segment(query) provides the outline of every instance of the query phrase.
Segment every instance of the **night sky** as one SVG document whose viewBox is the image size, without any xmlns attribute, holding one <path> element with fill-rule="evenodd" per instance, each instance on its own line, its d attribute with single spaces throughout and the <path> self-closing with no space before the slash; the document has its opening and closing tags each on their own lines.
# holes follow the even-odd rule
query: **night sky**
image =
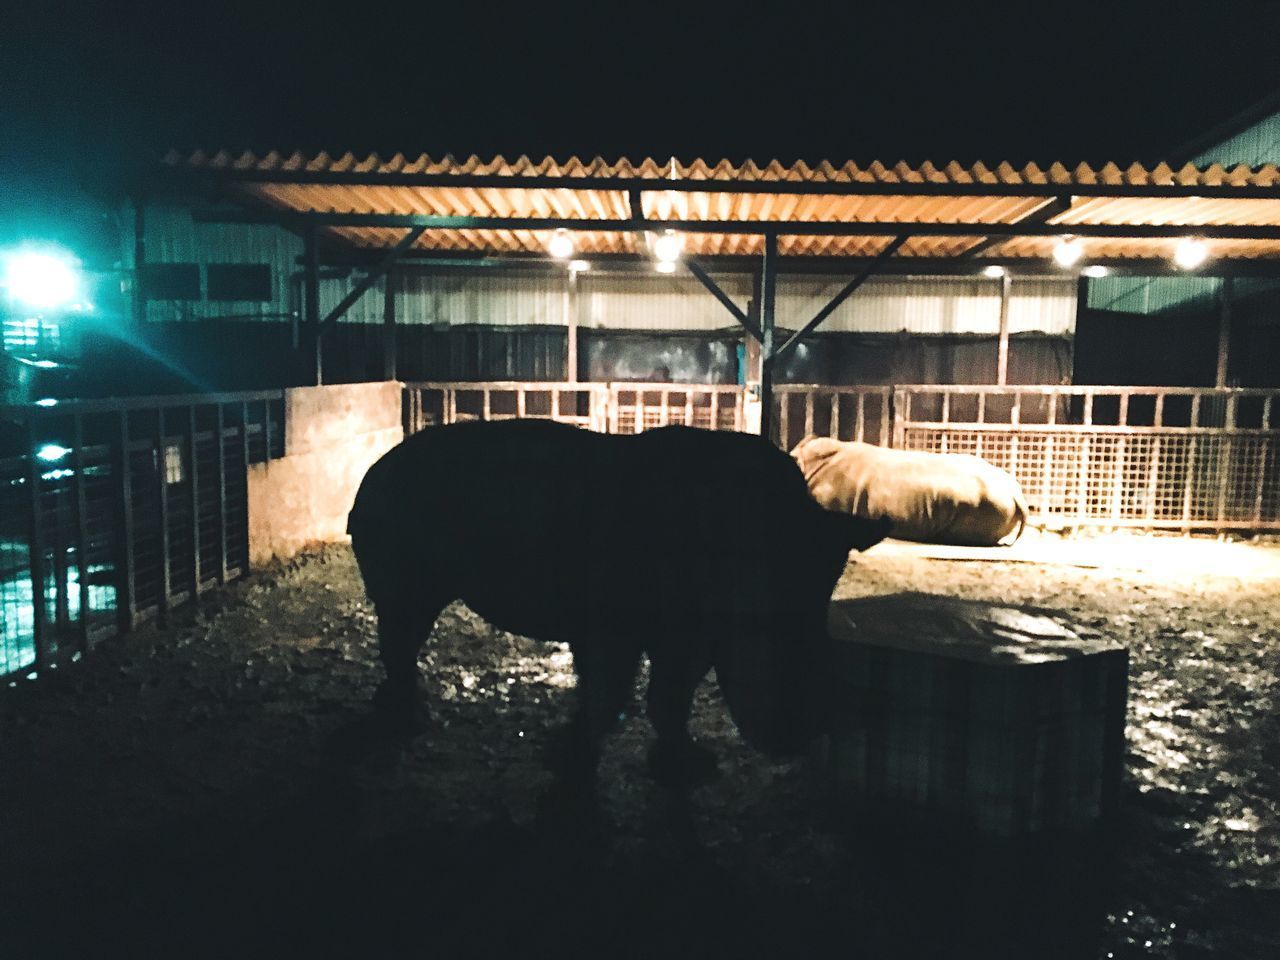
<svg viewBox="0 0 1280 960">
<path fill-rule="evenodd" d="M 1247 2 L 976 5 L 901 3 L 875 13 L 812 2 L 780 5 L 782 12 L 761 16 L 744 4 L 733 15 L 692 3 L 671 14 L 652 4 L 599 4 L 585 12 L 564 4 L 524 3 L 514 15 L 497 5 L 421 3 L 398 15 L 375 4 L 348 4 L 335 14 L 316 4 L 281 13 L 264 5 L 182 4 L 123 12 L 113 5 L 28 4 L 4 34 L 1 167 L 7 195 L 31 201 L 70 182 L 101 193 L 172 147 L 427 153 L 705 157 L 909 161 L 1152 161 L 1280 88 L 1280 4 Z"/>
</svg>

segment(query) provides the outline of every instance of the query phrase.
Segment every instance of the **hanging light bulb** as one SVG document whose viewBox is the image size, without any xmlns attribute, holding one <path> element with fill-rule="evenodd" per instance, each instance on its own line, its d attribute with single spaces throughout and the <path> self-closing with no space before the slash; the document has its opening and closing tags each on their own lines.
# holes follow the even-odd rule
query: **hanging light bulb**
<svg viewBox="0 0 1280 960">
<path fill-rule="evenodd" d="M 567 259 L 572 256 L 575 251 L 574 243 L 567 230 L 561 228 L 556 231 L 551 238 L 548 245 L 548 250 L 552 257 L 559 259 Z"/>
<path fill-rule="evenodd" d="M 660 261 L 674 264 L 680 257 L 683 251 L 683 241 L 680 235 L 674 231 L 668 230 L 653 243 L 654 256 Z"/>
<path fill-rule="evenodd" d="M 1061 267 L 1071 267 L 1083 256 L 1083 246 L 1079 238 L 1069 237 L 1062 237 L 1053 250 L 1053 258 Z"/>
<path fill-rule="evenodd" d="M 1207 245 L 1201 240 L 1189 237 L 1181 240 L 1175 249 L 1174 256 L 1174 261 L 1180 268 L 1190 270 L 1200 266 L 1205 260 L 1208 254 Z"/>
</svg>

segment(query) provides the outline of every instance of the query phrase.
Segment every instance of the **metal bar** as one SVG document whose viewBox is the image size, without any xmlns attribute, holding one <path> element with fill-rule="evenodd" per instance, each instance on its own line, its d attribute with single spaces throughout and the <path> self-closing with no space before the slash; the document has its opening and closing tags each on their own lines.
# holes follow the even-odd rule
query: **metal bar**
<svg viewBox="0 0 1280 960">
<path fill-rule="evenodd" d="M 835 439 L 839 439 L 839 411 L 840 393 L 837 391 L 832 391 L 830 402 L 829 435 Z"/>
<path fill-rule="evenodd" d="M 116 566 L 117 618 L 120 632 L 132 630 L 137 618 L 136 597 L 136 569 L 134 543 L 135 531 L 133 520 L 132 465 L 127 410 L 120 410 L 119 416 L 118 452 L 116 461 L 119 481 L 116 489 L 119 499 L 117 503 L 118 537 L 115 555 Z"/>
<path fill-rule="evenodd" d="M 563 269 L 563 265 L 538 251 L 478 255 L 474 253 L 408 250 L 400 261 L 415 266 L 487 270 L 512 265 L 533 270 Z M 973 260 L 938 256 L 927 258 L 929 274 L 970 277 L 982 275 L 988 267 L 1013 265 L 1018 272 L 1039 276 L 1059 273 L 1062 267 L 1049 257 L 1009 256 Z M 867 256 L 851 255 L 807 254 L 785 258 L 779 265 L 779 274 L 846 274 L 871 260 Z M 1186 276 L 1186 271 L 1173 265 L 1167 258 L 1136 256 L 1127 258 L 1089 257 L 1091 265 L 1105 267 L 1111 275 L 1144 277 L 1163 276 Z M 1275 258 L 1247 259 L 1213 258 L 1197 270 L 1198 276 L 1275 277 L 1279 272 Z M 652 258 L 631 253 L 586 255 L 591 265 L 613 271 L 652 274 Z M 708 269 L 750 272 L 758 262 L 758 256 L 743 254 L 700 255 L 699 260 Z M 322 252 L 322 262 L 362 267 L 369 265 L 379 248 L 347 248 Z M 884 263 L 881 274 L 919 274 L 922 258 L 913 258 Z M 275 217 L 248 218 L 248 222 L 278 223 Z"/>
<path fill-rule="evenodd" d="M 685 262 L 689 270 L 693 275 L 730 313 L 738 322 L 758 343 L 761 339 L 761 334 L 746 312 L 739 308 L 728 295 L 703 268 L 694 258 L 686 258 Z"/>
<path fill-rule="evenodd" d="M 715 391 L 711 391 L 711 422 L 710 429 L 715 430 L 719 430 L 719 406 L 718 402 L 719 394 Z"/>
<path fill-rule="evenodd" d="M 684 423 L 688 426 L 693 426 L 694 415 L 693 414 L 693 392 L 691 389 L 685 391 L 685 400 Z"/>
<path fill-rule="evenodd" d="M 799 330 L 794 333 L 775 353 L 778 358 L 784 357 L 793 349 L 800 339 L 809 334 L 837 309 L 850 296 L 874 274 L 881 263 L 891 258 L 911 236 L 907 233 L 901 233 L 891 242 L 821 309 Z"/>
<path fill-rule="evenodd" d="M 413 246 L 426 230 L 424 225 L 409 230 L 399 241 L 389 249 L 381 261 L 371 268 L 365 277 L 358 281 L 334 308 L 321 320 L 316 328 L 316 337 L 321 337 L 357 301 L 385 274 L 389 272 L 405 250 Z"/>
<path fill-rule="evenodd" d="M 189 474 L 191 521 L 190 525 L 192 562 L 192 599 L 198 597 L 201 580 L 201 572 L 199 514 L 200 510 L 199 491 L 198 447 L 196 423 L 196 409 L 193 404 L 188 410 L 188 427 L 189 431 L 188 448 L 190 464 Z"/>
<path fill-rule="evenodd" d="M 552 230 L 625 233 L 646 230 L 720 234 L 824 236 L 897 236 L 906 231 L 915 236 L 944 237 L 981 235 L 1004 237 L 1054 237 L 1069 233 L 1074 236 L 1128 239 L 1180 238 L 1192 233 L 1206 239 L 1280 240 L 1280 226 L 1227 224 L 1190 226 L 1161 224 L 1077 224 L 997 223 L 979 222 L 861 221 L 661 220 L 618 218 L 462 216 L 458 215 L 309 212 L 280 214 L 279 223 L 337 227 L 419 227 L 436 229 L 545 231 Z"/>
<path fill-rule="evenodd" d="M 997 385 L 1004 386 L 1007 382 L 1008 353 L 1009 345 L 1009 315 L 1011 280 L 1007 272 L 1001 277 L 1001 295 L 999 311 L 999 330 L 997 368 Z"/>
<path fill-rule="evenodd" d="M 808 436 L 814 433 L 814 405 L 815 407 L 814 394 L 811 390 L 804 394 L 805 402 L 804 427 L 804 435 Z"/>
<path fill-rule="evenodd" d="M 526 390 L 522 387 L 516 391 L 517 407 L 517 416 L 523 419 L 526 415 Z"/>
<path fill-rule="evenodd" d="M 84 435 L 82 415 L 76 414 L 73 419 L 73 466 L 75 481 L 77 528 L 76 556 L 77 560 L 79 600 L 79 629 L 82 654 L 89 651 L 89 630 L 90 612 L 88 511 L 87 496 L 85 486 Z"/>
<path fill-rule="evenodd" d="M 225 441 L 225 413 L 223 404 L 216 404 L 216 415 L 218 484 L 219 557 L 218 568 L 218 580 L 224 584 L 228 578 L 228 532 L 226 466 Z"/>
<path fill-rule="evenodd" d="M 859 392 L 856 396 L 855 433 L 853 439 L 860 442 L 865 442 L 865 393 Z"/>
<path fill-rule="evenodd" d="M 167 448 L 165 438 L 165 419 L 163 410 L 158 410 L 157 415 L 157 423 L 154 438 L 155 463 L 154 480 L 154 491 L 157 498 L 157 508 L 159 520 L 161 556 L 157 603 L 158 615 L 162 623 L 168 611 L 171 591 L 169 514 L 167 495 Z"/>
<path fill-rule="evenodd" d="M 1276 187 L 1245 185 L 1117 184 L 1074 182 L 1069 184 L 924 182 L 831 180 L 741 180 L 647 176 L 594 176 L 452 173 L 416 173 L 371 171 L 287 170 L 169 167 L 159 170 L 155 178 L 161 185 L 167 180 L 180 189 L 189 188 L 191 179 L 268 185 L 285 184 L 483 188 L 508 188 L 518 190 L 562 189 L 636 193 L 649 192 L 680 192 L 750 194 L 783 194 L 847 196 L 919 196 L 1042 197 L 1049 202 L 1065 192 L 1078 197 L 1126 197 L 1280 199 Z"/>
<path fill-rule="evenodd" d="M 767 233 L 764 238 L 764 245 L 761 270 L 761 291 L 760 302 L 761 338 L 760 342 L 761 364 L 760 400 L 761 404 L 761 436 L 773 443 L 772 419 L 773 415 L 773 368 L 776 361 L 774 345 L 778 244 L 778 236 L 773 233 Z"/>
</svg>

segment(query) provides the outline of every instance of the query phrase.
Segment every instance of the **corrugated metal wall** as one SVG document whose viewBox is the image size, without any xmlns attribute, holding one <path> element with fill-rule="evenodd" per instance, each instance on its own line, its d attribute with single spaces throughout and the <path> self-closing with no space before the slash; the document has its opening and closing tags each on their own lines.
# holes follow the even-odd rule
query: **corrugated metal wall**
<svg viewBox="0 0 1280 960">
<path fill-rule="evenodd" d="M 1148 315 L 1197 306 L 1210 306 L 1217 300 L 1221 286 L 1220 279 L 1189 276 L 1153 278 L 1133 277 L 1108 277 L 1088 282 L 1087 306 L 1092 309 Z M 1242 163 L 1251 166 L 1280 161 L 1280 112 L 1263 120 L 1222 143 L 1208 149 L 1191 159 L 1192 163 L 1201 166 L 1217 163 L 1228 166 Z"/>
<path fill-rule="evenodd" d="M 1239 163 L 1256 166 L 1266 163 L 1275 163 L 1280 157 L 1280 112 L 1261 121 L 1222 143 L 1210 148 L 1192 159 L 1196 165 L 1207 165 L 1215 162 L 1227 165 Z"/>
<path fill-rule="evenodd" d="M 273 302 L 151 301 L 147 307 L 148 320 L 173 320 L 227 317 L 281 319 L 298 309 L 298 288 L 289 281 L 297 273 L 302 241 L 280 228 L 264 225 L 194 223 L 185 208 L 152 206 L 147 210 L 146 241 L 148 261 L 195 263 L 260 263 L 272 267 Z M 565 325 L 568 319 L 567 278 L 563 271 L 509 269 L 433 270 L 406 268 L 397 279 L 397 322 L 446 326 L 482 324 L 498 326 Z M 994 334 L 999 328 L 999 281 L 983 278 L 894 276 L 871 279 L 824 322 L 823 332 L 942 334 Z M 690 275 L 590 272 L 580 275 L 579 322 L 582 327 L 633 330 L 713 331 L 734 327 L 733 319 Z M 1071 279 L 1014 279 L 1010 307 L 1010 332 L 1038 332 L 1059 336 L 1074 329 L 1076 288 Z M 784 276 L 779 279 L 777 325 L 794 330 L 803 324 L 846 283 L 846 276 Z M 341 319 L 346 323 L 381 323 L 385 289 L 381 281 L 356 302 Z M 349 291 L 354 277 L 321 280 L 321 315 L 327 313 Z M 744 307 L 752 289 L 749 276 L 717 275 L 717 282 Z"/>
</svg>

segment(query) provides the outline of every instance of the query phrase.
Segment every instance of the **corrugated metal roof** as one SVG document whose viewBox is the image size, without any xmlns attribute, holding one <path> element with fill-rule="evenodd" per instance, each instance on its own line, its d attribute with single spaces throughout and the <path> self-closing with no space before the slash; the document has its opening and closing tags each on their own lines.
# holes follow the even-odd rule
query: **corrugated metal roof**
<svg viewBox="0 0 1280 960">
<path fill-rule="evenodd" d="M 981 226 L 1015 224 L 1062 197 L 1071 198 L 1069 208 L 1045 219 L 1052 226 L 1280 227 L 1280 170 L 1273 162 L 1255 167 L 1139 165 L 1028 165 L 893 164 L 744 164 L 668 161 L 516 159 L 392 158 L 269 153 L 265 156 L 197 153 L 168 155 L 165 162 L 174 169 L 227 176 L 230 190 L 280 212 L 356 216 L 432 216 L 590 220 L 727 221 L 799 224 L 958 224 L 977 228 L 972 236 L 915 236 L 900 249 L 899 257 L 953 257 L 985 239 Z M 538 229 L 489 229 L 431 228 L 417 241 L 420 250 L 537 254 L 545 250 L 552 232 Z M 783 256 L 874 256 L 890 242 L 889 236 L 782 235 L 778 249 Z M 1085 238 L 1087 258 L 1164 258 L 1171 254 L 1176 238 Z M 760 253 L 763 241 L 758 235 L 685 233 L 685 250 L 694 255 L 748 255 Z M 616 229 L 574 232 L 576 250 L 583 254 L 633 254 L 639 252 L 637 235 Z M 331 235 L 356 247 L 385 248 L 403 236 L 403 226 L 327 226 Z M 1280 238 L 1209 240 L 1212 257 L 1280 257 Z M 984 254 L 994 258 L 1048 258 L 1057 239 L 1052 236 L 1012 236 Z M 778 191 L 735 192 L 748 184 L 778 184 Z M 829 184 L 832 192 L 786 192 L 797 183 L 813 189 Z M 630 190 L 642 188 L 640 211 L 632 209 Z M 706 191 L 689 184 L 707 182 Z"/>
</svg>

